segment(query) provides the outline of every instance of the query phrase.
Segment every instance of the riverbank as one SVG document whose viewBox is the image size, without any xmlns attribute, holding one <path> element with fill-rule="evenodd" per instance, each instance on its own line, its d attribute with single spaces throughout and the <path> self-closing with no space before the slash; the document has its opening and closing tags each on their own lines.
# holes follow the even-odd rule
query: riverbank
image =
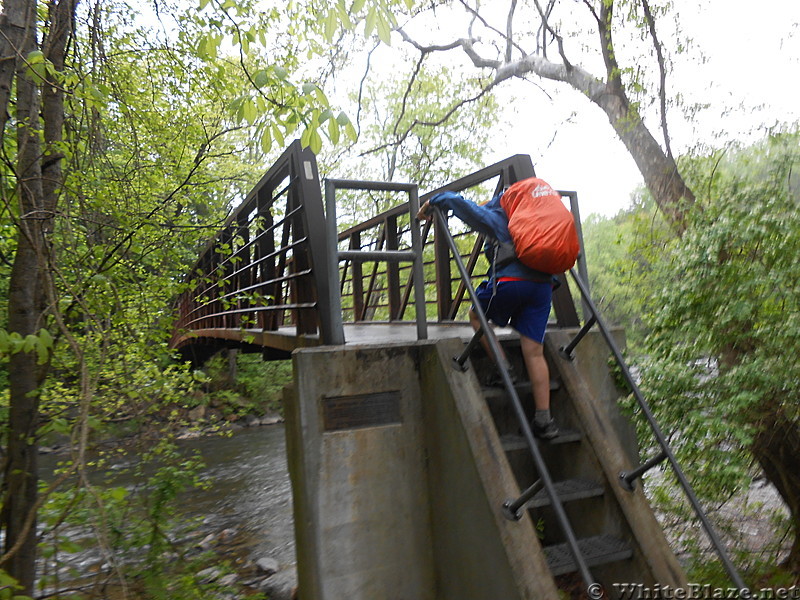
<svg viewBox="0 0 800 600">
<path fill-rule="evenodd" d="M 159 575 L 167 585 L 194 590 L 209 598 L 242 599 L 261 594 L 273 600 L 292 600 L 296 592 L 296 570 L 291 487 L 286 460 L 284 429 L 277 415 L 246 419 L 226 424 L 225 429 L 206 430 L 198 424 L 192 425 L 175 445 L 180 456 L 195 457 L 203 466 L 197 475 L 198 485 L 182 490 L 171 504 L 165 551 L 159 558 Z M 56 535 L 59 540 L 59 552 L 46 560 L 42 573 L 80 591 L 76 598 L 115 598 L 110 590 L 118 585 L 119 569 L 124 573 L 127 600 L 152 597 L 142 576 L 142 563 L 151 547 L 147 540 L 135 541 L 150 525 L 135 515 L 152 509 L 153 483 L 149 475 L 136 470 L 136 454 L 129 452 L 91 472 L 97 494 L 115 496 L 117 490 L 126 490 L 120 504 L 105 504 L 110 512 L 122 511 L 128 515 L 119 525 L 106 523 L 123 535 L 108 547 L 93 523 L 72 522 L 61 525 Z M 41 457 L 43 472 L 52 473 L 63 459 L 60 452 Z M 170 598 L 196 597 L 172 590 Z"/>
</svg>

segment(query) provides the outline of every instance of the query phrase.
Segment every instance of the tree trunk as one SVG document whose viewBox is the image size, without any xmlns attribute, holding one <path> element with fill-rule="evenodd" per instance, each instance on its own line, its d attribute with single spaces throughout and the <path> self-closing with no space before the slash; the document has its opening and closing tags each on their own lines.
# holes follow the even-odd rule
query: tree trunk
<svg viewBox="0 0 800 600">
<path fill-rule="evenodd" d="M 635 162 L 658 207 L 666 217 L 678 234 L 682 234 L 686 225 L 686 210 L 694 204 L 695 198 L 694 194 L 681 177 L 674 159 L 667 155 L 642 121 L 641 116 L 633 109 L 622 91 L 615 91 L 612 86 L 604 86 L 606 90 L 591 98 L 606 114 L 612 126 Z"/>
<path fill-rule="evenodd" d="M 63 126 L 63 92 L 59 87 L 32 80 L 26 65 L 18 63 L 16 78 L 17 160 L 16 185 L 19 207 L 17 242 L 9 284 L 8 329 L 23 337 L 37 334 L 46 324 L 49 277 L 48 234 L 52 232 L 54 215 L 62 180 L 60 151 L 52 152 L 53 144 L 61 141 Z M 10 397 L 8 453 L 3 480 L 3 490 L 0 524 L 5 533 L 5 546 L 0 565 L 23 586 L 23 593 L 31 595 L 34 589 L 36 557 L 36 512 L 38 496 L 38 448 L 37 433 L 40 389 L 47 374 L 49 364 L 39 364 L 37 352 L 17 352 L 11 356 L 9 363 L 9 389 Z M 57 70 L 63 69 L 66 44 L 72 31 L 77 0 L 63 0 L 50 5 L 50 26 L 44 46 L 45 55 Z M 36 1 L 22 3 L 28 19 L 23 26 L 17 21 L 12 29 L 27 32 L 19 35 L 22 45 L 12 49 L 16 54 L 24 56 L 37 48 L 35 29 Z M 5 72 L 0 69 L 0 102 L 4 101 L 5 84 L 11 87 Z M 40 141 L 43 137 L 47 146 L 43 153 Z"/>
<path fill-rule="evenodd" d="M 753 454 L 763 469 L 767 478 L 776 488 L 791 513 L 794 540 L 784 566 L 794 574 L 800 575 L 800 501 L 800 480 L 797 475 L 800 471 L 800 427 L 796 421 L 789 418 L 782 412 L 772 412 L 768 410 L 759 421 L 751 449 Z"/>
<path fill-rule="evenodd" d="M 9 116 L 8 106 L 11 99 L 14 78 L 16 74 L 20 54 L 19 49 L 27 46 L 26 38 L 35 35 L 36 0 L 3 0 L 3 12 L 0 16 L 0 67 L 0 145 L 2 141 Z"/>
<path fill-rule="evenodd" d="M 13 554 L 1 565 L 23 585 L 26 594 L 32 594 L 35 572 L 36 540 L 34 511 L 37 498 L 38 474 L 37 465 L 38 443 L 36 437 L 38 421 L 39 389 L 46 375 L 34 352 L 19 352 L 12 354 L 9 365 L 10 414 L 9 421 L 8 456 L 4 480 L 4 503 L 2 513 L 2 524 L 6 532 L 6 551 Z M 39 159 L 38 92 L 34 83 L 21 75 L 17 84 L 17 117 L 23 125 L 18 131 L 17 191 L 20 207 L 16 249 L 9 284 L 9 331 L 24 337 L 36 333 L 44 326 L 43 319 L 46 302 L 43 283 L 43 257 L 44 237 L 42 227 L 43 198 Z"/>
<path fill-rule="evenodd" d="M 605 113 L 614 130 L 634 160 L 657 205 L 679 235 L 684 231 L 686 224 L 686 212 L 694 203 L 696 197 L 681 177 L 674 159 L 663 150 L 627 97 L 623 87 L 613 80 L 605 82 L 577 66 L 557 64 L 537 55 L 530 55 L 516 62 L 500 66 L 496 71 L 495 84 L 510 77 L 521 77 L 530 71 L 543 78 L 566 83 L 587 97 Z"/>
</svg>

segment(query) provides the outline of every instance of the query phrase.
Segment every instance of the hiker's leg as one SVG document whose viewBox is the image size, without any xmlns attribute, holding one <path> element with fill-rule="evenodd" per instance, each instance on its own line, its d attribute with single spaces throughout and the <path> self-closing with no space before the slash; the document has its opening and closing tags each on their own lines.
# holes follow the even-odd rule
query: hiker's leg
<svg viewBox="0 0 800 600">
<path fill-rule="evenodd" d="M 470 308 L 469 315 L 470 323 L 474 331 L 481 329 L 481 324 L 477 314 Z M 485 331 L 480 339 L 480 342 L 487 355 L 494 361 L 494 357 L 492 354 L 488 340 L 487 333 Z M 505 364 L 508 364 L 503 348 L 500 345 L 500 352 L 502 360 Z"/>
<path fill-rule="evenodd" d="M 524 335 L 520 335 L 520 341 L 521 349 L 527 372 L 532 385 L 532 390 L 534 401 L 535 410 L 549 410 L 550 406 L 550 392 L 549 369 L 543 351 L 543 345 Z"/>
</svg>

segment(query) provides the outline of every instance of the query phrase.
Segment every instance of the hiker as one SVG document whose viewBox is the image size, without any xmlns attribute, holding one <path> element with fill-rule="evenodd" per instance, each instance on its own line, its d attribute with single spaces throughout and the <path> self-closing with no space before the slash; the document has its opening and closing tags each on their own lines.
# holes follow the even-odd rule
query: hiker
<svg viewBox="0 0 800 600">
<path fill-rule="evenodd" d="M 521 262 L 510 251 L 507 258 L 501 259 L 498 249 L 511 247 L 512 239 L 508 226 L 508 218 L 501 204 L 502 192 L 485 204 L 479 205 L 454 192 L 446 191 L 435 195 L 422 205 L 417 215 L 418 220 L 426 221 L 432 218 L 430 207 L 435 206 L 445 211 L 449 210 L 473 229 L 488 236 L 485 250 L 490 263 L 487 281 L 483 281 L 476 290 L 478 299 L 487 318 L 502 328 L 508 324 L 519 333 L 521 349 L 526 369 L 532 385 L 535 413 L 531 426 L 535 436 L 544 439 L 554 439 L 560 432 L 550 413 L 550 389 L 549 370 L 543 351 L 545 331 L 551 308 L 553 281 L 552 275 L 532 269 Z M 480 321 L 472 308 L 469 314 L 472 327 L 477 331 L 480 327 Z M 486 335 L 480 340 L 490 356 Z"/>
</svg>

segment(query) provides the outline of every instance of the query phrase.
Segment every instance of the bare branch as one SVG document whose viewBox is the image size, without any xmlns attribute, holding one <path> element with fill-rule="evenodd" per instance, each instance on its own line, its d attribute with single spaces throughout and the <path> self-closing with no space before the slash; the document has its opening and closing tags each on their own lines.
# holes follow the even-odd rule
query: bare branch
<svg viewBox="0 0 800 600">
<path fill-rule="evenodd" d="M 516 10 L 517 0 L 512 0 L 507 18 L 506 29 L 506 51 L 505 58 L 506 62 L 510 62 L 512 57 L 513 41 L 513 21 L 515 10 Z"/>
<path fill-rule="evenodd" d="M 460 39 L 445 45 L 434 45 L 424 46 L 413 39 L 401 28 L 397 28 L 396 30 L 402 37 L 404 41 L 410 44 L 423 54 L 427 54 L 432 52 L 447 51 L 463 46 L 463 44 L 471 40 Z"/>
<path fill-rule="evenodd" d="M 362 104 L 365 83 L 371 68 L 371 60 L 373 54 L 381 44 L 379 40 L 368 53 L 366 65 L 364 72 L 359 84 L 358 98 L 356 119 L 357 127 L 357 137 L 359 137 L 361 132 L 361 118 Z"/>
<path fill-rule="evenodd" d="M 563 43 L 563 39 L 557 31 L 550 26 L 548 17 L 552 8 L 552 4 L 548 5 L 548 10 L 544 11 L 541 6 L 539 0 L 534 0 L 535 5 L 545 30 L 551 34 L 557 43 L 559 54 L 563 62 L 567 69 L 572 69 L 573 67 L 566 55 Z M 546 58 L 545 45 L 543 42 L 543 54 Z"/>
<path fill-rule="evenodd" d="M 394 140 L 361 153 L 360 156 L 364 156 L 376 153 L 391 147 L 396 147 L 402 144 L 417 127 L 435 127 L 444 123 L 456 112 L 465 105 L 479 100 L 495 87 L 496 83 L 494 80 L 481 90 L 477 95 L 455 103 L 441 118 L 434 121 L 421 121 L 416 119 Z"/>
<path fill-rule="evenodd" d="M 642 5 L 650 34 L 656 54 L 659 67 L 660 80 L 658 94 L 660 102 L 661 120 L 661 126 L 667 154 L 671 159 L 673 157 L 671 149 L 670 138 L 668 131 L 666 112 L 666 67 L 661 45 L 656 34 L 655 20 L 649 6 L 648 0 L 642 0 Z"/>
<path fill-rule="evenodd" d="M 396 135 L 400 123 L 406 112 L 409 97 L 411 93 L 414 82 L 416 81 L 422 67 L 426 54 L 421 54 L 418 60 L 414 70 L 409 79 L 402 100 L 400 112 L 396 120 L 393 130 L 393 134 Z"/>
<path fill-rule="evenodd" d="M 605 64 L 608 83 L 613 88 L 618 91 L 622 90 L 621 72 L 615 54 L 611 30 L 613 11 L 613 2 L 603 2 L 601 7 L 600 18 L 598 18 L 598 30 L 600 37 L 600 43 L 602 56 Z"/>
<path fill-rule="evenodd" d="M 479 20 L 484 27 L 500 36 L 506 40 L 509 47 L 513 47 L 520 51 L 523 56 L 527 55 L 527 52 L 520 46 L 514 42 L 512 36 L 497 29 L 491 25 L 474 9 L 463 0 L 460 1 L 466 11 L 473 15 L 473 20 Z M 512 6 L 511 12 L 509 14 L 509 22 L 507 26 L 507 32 L 510 28 L 510 22 L 513 16 L 514 7 Z M 506 61 L 510 61 L 510 53 L 507 46 L 506 55 Z M 516 5 L 516 0 L 514 0 L 513 5 Z"/>
</svg>

